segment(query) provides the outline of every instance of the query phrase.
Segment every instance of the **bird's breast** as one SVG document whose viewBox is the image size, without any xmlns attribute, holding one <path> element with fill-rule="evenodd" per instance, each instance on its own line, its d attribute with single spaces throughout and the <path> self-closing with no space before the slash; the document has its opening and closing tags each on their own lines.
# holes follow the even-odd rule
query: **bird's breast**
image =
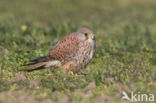
<svg viewBox="0 0 156 103">
<path fill-rule="evenodd" d="M 80 42 L 78 49 L 77 47 L 77 52 L 72 55 L 71 56 L 67 58 L 62 61 L 62 67 L 67 70 L 75 71 L 79 71 L 82 67 L 83 68 L 89 63 L 93 56 L 95 49 L 94 51 L 95 47 L 94 49 L 94 44 L 95 43 L 86 41 L 81 43 Z"/>
<path fill-rule="evenodd" d="M 88 42 L 88 41 L 80 45 L 80 47 L 77 53 L 77 58 L 80 64 L 82 64 L 84 66 L 89 63 L 89 62 L 92 58 L 94 53 L 94 43 L 92 42 Z"/>
</svg>

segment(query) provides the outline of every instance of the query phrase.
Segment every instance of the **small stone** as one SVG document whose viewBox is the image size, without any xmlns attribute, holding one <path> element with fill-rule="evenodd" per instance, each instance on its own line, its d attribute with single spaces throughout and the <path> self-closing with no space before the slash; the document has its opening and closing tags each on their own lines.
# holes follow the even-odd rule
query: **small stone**
<svg viewBox="0 0 156 103">
<path fill-rule="evenodd" d="M 108 84 L 113 82 L 114 80 L 114 78 L 113 77 L 109 77 L 105 79 L 105 82 Z"/>
<path fill-rule="evenodd" d="M 69 97 L 65 95 L 66 96 L 64 96 L 58 100 L 59 102 L 60 103 L 69 103 Z"/>
<path fill-rule="evenodd" d="M 96 86 L 95 82 L 92 82 L 87 85 L 89 86 L 86 86 L 85 90 L 89 90 L 95 88 L 93 87 L 97 87 Z"/>
<path fill-rule="evenodd" d="M 16 81 L 20 81 L 26 79 L 26 75 L 22 73 L 18 73 L 17 75 L 16 73 L 16 79 L 15 77 Z"/>
<path fill-rule="evenodd" d="M 7 49 L 3 49 L 0 53 L 7 54 L 9 53 L 9 50 Z"/>
<path fill-rule="evenodd" d="M 34 80 L 36 79 L 30 81 L 31 88 L 32 87 L 39 87 L 41 84 L 42 83 L 38 80 Z"/>
</svg>

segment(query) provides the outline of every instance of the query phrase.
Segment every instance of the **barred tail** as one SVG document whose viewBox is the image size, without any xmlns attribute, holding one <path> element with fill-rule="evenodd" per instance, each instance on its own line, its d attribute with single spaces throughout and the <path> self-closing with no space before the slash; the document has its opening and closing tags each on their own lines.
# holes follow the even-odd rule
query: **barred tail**
<svg viewBox="0 0 156 103">
<path fill-rule="evenodd" d="M 30 67 L 27 68 L 22 71 L 31 71 L 43 68 L 46 64 L 46 62 L 42 62 L 35 64 Z"/>
</svg>

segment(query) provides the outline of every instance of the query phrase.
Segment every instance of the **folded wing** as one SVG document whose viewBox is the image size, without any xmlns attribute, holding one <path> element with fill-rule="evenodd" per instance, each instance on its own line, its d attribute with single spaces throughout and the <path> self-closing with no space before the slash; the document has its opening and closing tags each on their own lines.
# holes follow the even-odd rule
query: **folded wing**
<svg viewBox="0 0 156 103">
<path fill-rule="evenodd" d="M 73 34 L 69 34 L 64 37 L 55 47 L 51 49 L 52 50 L 48 53 L 47 57 L 52 60 L 60 60 L 60 61 L 75 54 L 77 52 L 79 44 L 82 42 L 83 42 L 83 41 L 79 39 L 76 35 L 77 34 L 71 33 Z"/>
</svg>

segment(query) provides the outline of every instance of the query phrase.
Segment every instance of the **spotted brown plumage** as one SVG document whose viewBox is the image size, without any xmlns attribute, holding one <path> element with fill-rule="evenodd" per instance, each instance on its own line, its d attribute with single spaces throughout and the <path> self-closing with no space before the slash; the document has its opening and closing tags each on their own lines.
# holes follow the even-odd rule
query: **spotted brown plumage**
<svg viewBox="0 0 156 103">
<path fill-rule="evenodd" d="M 79 43 L 84 41 L 78 39 L 76 35 L 76 33 L 70 33 L 72 34 L 68 34 L 57 44 L 59 45 L 57 45 L 53 48 L 51 50 L 48 54 L 47 56 L 51 59 L 54 60 L 62 60 L 70 56 L 75 53 L 76 53 L 77 49 L 78 49 L 78 45 L 81 44 Z"/>
<path fill-rule="evenodd" d="M 49 67 L 56 67 L 63 68 L 63 69 L 68 71 L 77 72 L 82 68 L 83 68 L 89 63 L 92 58 L 95 51 L 96 42 L 95 41 L 94 34 L 90 29 L 86 28 L 82 28 L 77 31 L 78 32 L 67 34 L 67 35 L 63 37 L 63 39 L 56 44 L 50 51 L 46 56 L 40 57 L 36 59 L 33 60 L 32 59 L 30 64 L 34 64 L 32 66 L 25 69 L 26 71 L 30 71 L 35 70 L 40 68 Z"/>
</svg>

